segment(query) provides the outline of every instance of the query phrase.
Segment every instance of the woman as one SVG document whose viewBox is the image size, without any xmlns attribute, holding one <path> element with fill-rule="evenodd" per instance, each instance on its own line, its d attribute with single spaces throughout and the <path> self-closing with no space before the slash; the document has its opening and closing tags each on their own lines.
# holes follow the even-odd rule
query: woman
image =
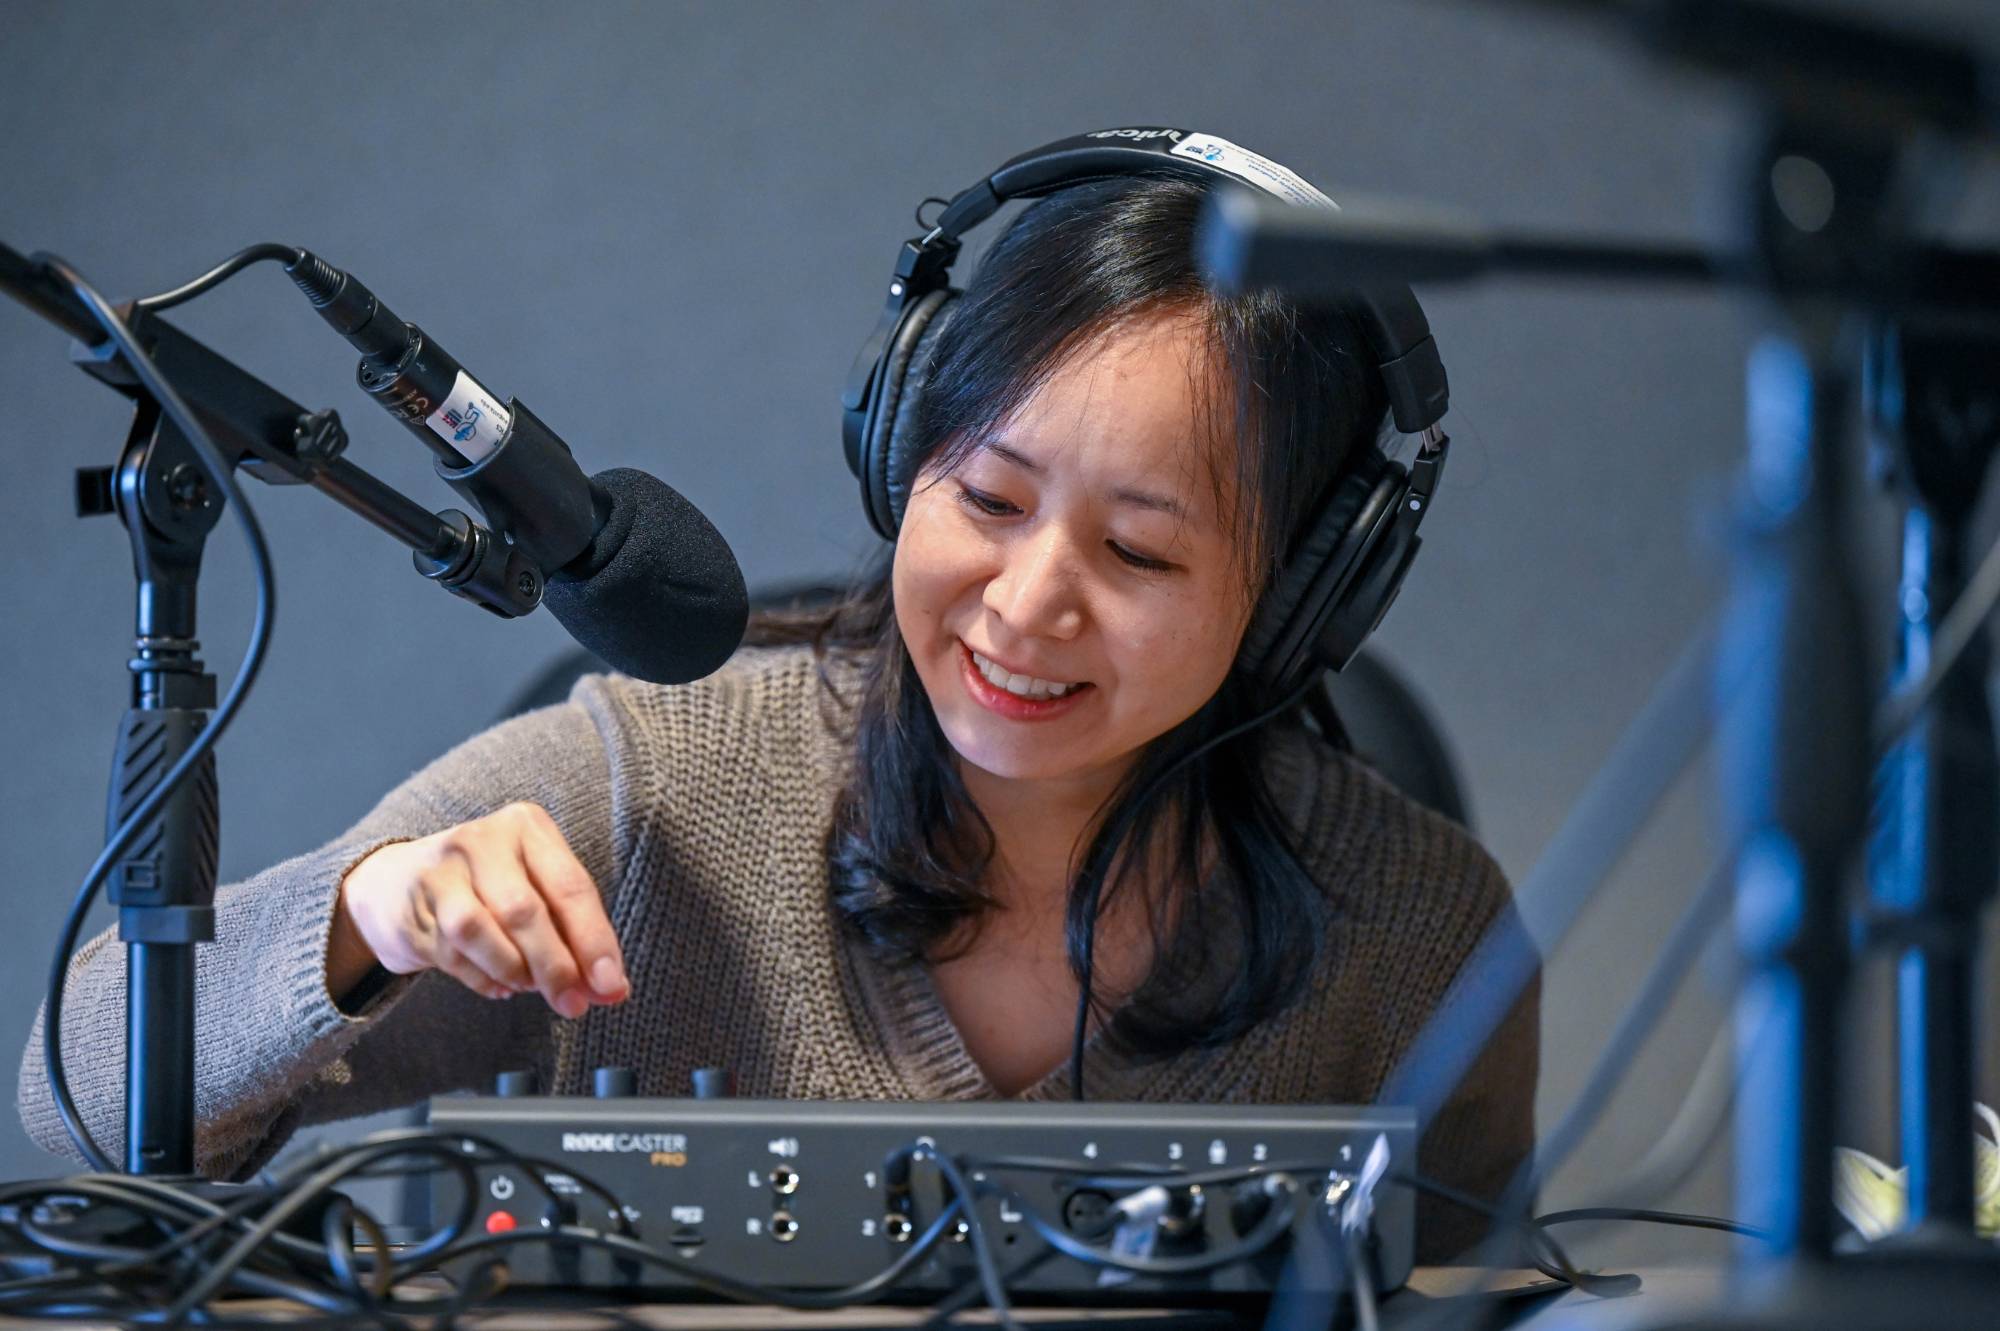
<svg viewBox="0 0 2000 1331">
<path fill-rule="evenodd" d="M 1323 492 L 1373 453 L 1386 408 L 1346 316 L 1205 291 L 1188 259 L 1203 185 L 1153 177 L 1073 186 L 1029 208 L 997 242 L 934 345 L 915 433 L 914 475 L 891 560 L 847 601 L 822 617 L 761 622 L 750 647 L 713 678 L 675 689 L 593 675 L 568 700 L 479 734 L 408 780 L 337 841 L 218 893 L 218 942 L 200 950 L 197 1165 L 209 1176 L 245 1177 L 302 1125 L 374 1111 L 532 1066 L 556 1094 L 583 1093 L 597 1065 L 635 1068 L 642 1094 L 683 1094 L 693 1068 L 727 1067 L 743 1095 L 821 1098 L 1069 1097 L 1083 1078 L 1090 1099 L 1366 1103 L 1488 924 L 1512 911 L 1502 874 L 1463 830 L 1407 801 L 1292 712 L 1243 728 L 1274 703 L 1238 661 L 1245 629 Z M 1531 1146 L 1538 1012 L 1528 995 L 1423 1140 L 1425 1171 L 1490 1196 Z M 82 948 L 71 970 L 63 1036 L 74 1097 L 100 1143 L 120 1136 L 123 955 L 107 932 Z M 41 1075 L 39 1020 L 21 1070 L 23 1122 L 47 1149 L 70 1150 Z M 1419 1255 L 1440 1257 L 1478 1235 L 1478 1219 L 1423 1211 Z"/>
</svg>

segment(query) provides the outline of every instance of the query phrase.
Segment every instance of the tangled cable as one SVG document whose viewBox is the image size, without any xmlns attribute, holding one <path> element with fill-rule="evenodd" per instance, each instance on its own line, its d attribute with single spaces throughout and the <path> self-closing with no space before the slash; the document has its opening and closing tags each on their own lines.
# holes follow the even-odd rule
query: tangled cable
<svg viewBox="0 0 2000 1331">
<path fill-rule="evenodd" d="M 383 1132 L 308 1156 L 232 1198 L 220 1187 L 96 1173 L 0 1186 L 0 1315 L 68 1320 L 93 1316 L 143 1326 L 249 1327 L 371 1324 L 386 1328 L 444 1325 L 506 1288 L 505 1254 L 529 1245 L 605 1252 L 641 1267 L 655 1267 L 719 1298 L 799 1309 L 831 1309 L 876 1301 L 901 1282 L 954 1231 L 969 1243 L 977 1272 L 971 1287 L 948 1291 L 938 1305 L 940 1316 L 983 1298 L 1004 1326 L 1014 1326 L 1006 1283 L 976 1201 L 997 1197 L 1017 1209 L 1047 1246 L 1007 1273 L 1019 1277 L 1057 1253 L 1084 1263 L 1161 1277 L 1193 1275 L 1254 1256 L 1281 1240 L 1296 1215 L 1295 1195 L 1236 1243 L 1209 1253 L 1160 1258 L 1131 1257 L 1082 1241 L 1020 1197 L 927 1142 L 912 1143 L 891 1157 L 934 1167 L 948 1192 L 936 1218 L 883 1270 L 843 1289 L 806 1291 L 742 1281 L 645 1244 L 634 1232 L 613 1192 L 564 1163 L 526 1156 L 479 1135 L 404 1129 Z M 355 1179 L 440 1173 L 458 1178 L 457 1205 L 420 1242 L 392 1252 L 380 1221 L 337 1187 Z M 603 1223 L 545 1223 L 544 1228 L 482 1233 L 475 1226 L 480 1166 L 510 1168 L 530 1180 L 553 1214 L 579 1215 L 582 1197 Z M 231 1296 L 280 1297 L 301 1306 L 305 1313 L 251 1313 L 229 1306 Z M 443 1276 L 446 1288 L 410 1286 L 418 1276 Z"/>
</svg>

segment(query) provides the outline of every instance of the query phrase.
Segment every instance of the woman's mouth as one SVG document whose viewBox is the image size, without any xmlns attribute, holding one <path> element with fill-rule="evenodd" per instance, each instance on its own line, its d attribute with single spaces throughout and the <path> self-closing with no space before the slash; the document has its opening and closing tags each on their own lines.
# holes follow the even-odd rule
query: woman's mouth
<svg viewBox="0 0 2000 1331">
<path fill-rule="evenodd" d="M 968 693 L 983 706 L 1007 719 L 1030 720 L 1049 719 L 1069 710 L 1094 687 L 1089 682 L 1071 683 L 1014 674 L 960 641 L 961 675 Z"/>
</svg>

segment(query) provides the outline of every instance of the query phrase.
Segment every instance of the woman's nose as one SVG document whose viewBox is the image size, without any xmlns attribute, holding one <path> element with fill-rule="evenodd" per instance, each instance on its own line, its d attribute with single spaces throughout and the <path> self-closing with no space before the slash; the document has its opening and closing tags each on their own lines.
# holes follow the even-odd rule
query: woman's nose
<svg viewBox="0 0 2000 1331">
<path fill-rule="evenodd" d="M 985 587 L 984 604 L 1012 631 L 1023 636 L 1066 638 L 1074 636 L 1084 619 L 1083 600 L 1075 552 L 1059 530 L 1051 526 L 1012 543 L 1002 567 Z"/>
</svg>

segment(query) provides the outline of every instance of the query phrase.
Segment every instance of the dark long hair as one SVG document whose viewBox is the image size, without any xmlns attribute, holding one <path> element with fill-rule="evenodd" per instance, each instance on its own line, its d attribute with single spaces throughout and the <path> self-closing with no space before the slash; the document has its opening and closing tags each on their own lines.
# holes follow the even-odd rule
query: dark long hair
<svg viewBox="0 0 2000 1331">
<path fill-rule="evenodd" d="M 1165 177 L 1107 181 L 1069 188 L 1026 208 L 994 243 L 940 335 L 915 423 L 918 461 L 925 479 L 945 475 L 973 452 L 1069 358 L 1119 321 L 1154 311 L 1185 311 L 1203 320 L 1217 372 L 1205 395 L 1218 458 L 1235 459 L 1233 533 L 1259 603 L 1324 493 L 1382 439 L 1387 406 L 1353 322 L 1335 309 L 1302 307 L 1269 294 L 1224 298 L 1204 287 L 1191 261 L 1193 230 L 1206 187 Z M 1302 868 L 1269 770 L 1273 727 L 1256 727 L 1187 761 L 1193 752 L 1271 705 L 1247 671 L 1236 670 L 1194 715 L 1148 744 L 1094 822 L 1091 843 L 1074 862 L 1066 915 L 1068 960 L 1082 981 L 1094 912 L 1125 890 L 1175 890 L 1178 923 L 1170 933 L 1155 923 L 1156 968 L 1116 1016 L 1109 1034 L 1128 1053 L 1156 1057 L 1233 1040 L 1296 999 L 1317 957 L 1331 902 Z M 816 613 L 758 617 L 751 642 L 807 642 L 860 668 L 851 687 L 854 765 L 837 800 L 827 850 L 835 906 L 842 922 L 890 964 L 919 964 L 961 954 L 994 901 L 982 882 L 995 849 L 991 829 L 972 802 L 896 624 L 887 555 L 842 602 Z M 1144 883 L 1149 869 L 1162 862 L 1214 868 L 1202 882 Z M 1326 739 L 1345 746 L 1336 721 Z"/>
</svg>

